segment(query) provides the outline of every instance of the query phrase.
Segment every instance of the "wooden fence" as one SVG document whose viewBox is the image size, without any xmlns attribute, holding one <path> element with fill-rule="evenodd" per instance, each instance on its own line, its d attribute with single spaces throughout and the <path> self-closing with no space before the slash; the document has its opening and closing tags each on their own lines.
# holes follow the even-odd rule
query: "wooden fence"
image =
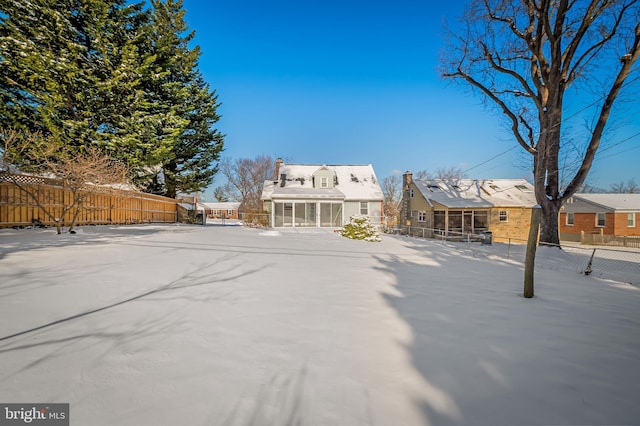
<svg viewBox="0 0 640 426">
<path fill-rule="evenodd" d="M 22 175 L 7 175 L 0 172 L 0 228 L 4 227 L 27 226 L 37 224 L 55 226 L 54 221 L 41 210 L 46 209 L 54 217 L 60 217 L 64 207 L 72 204 L 72 194 L 56 180 Z M 85 197 L 76 225 L 152 223 L 172 223 L 177 221 L 177 201 L 171 198 L 131 191 L 96 188 Z M 10 181 L 18 178 L 20 184 L 36 195 L 42 208 L 24 191 Z M 66 227 L 76 211 L 70 210 L 64 219 Z"/>
</svg>

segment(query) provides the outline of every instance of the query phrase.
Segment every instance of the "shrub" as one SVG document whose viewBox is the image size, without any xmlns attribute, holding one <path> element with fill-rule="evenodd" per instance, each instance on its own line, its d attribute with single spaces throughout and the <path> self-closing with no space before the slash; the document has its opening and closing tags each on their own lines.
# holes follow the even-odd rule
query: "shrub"
<svg viewBox="0 0 640 426">
<path fill-rule="evenodd" d="M 341 235 L 347 238 L 358 240 L 363 240 L 373 242 L 377 242 L 381 241 L 380 234 L 374 225 L 372 225 L 368 216 L 358 215 L 354 215 L 350 217 L 350 223 L 346 224 L 340 232 Z"/>
</svg>

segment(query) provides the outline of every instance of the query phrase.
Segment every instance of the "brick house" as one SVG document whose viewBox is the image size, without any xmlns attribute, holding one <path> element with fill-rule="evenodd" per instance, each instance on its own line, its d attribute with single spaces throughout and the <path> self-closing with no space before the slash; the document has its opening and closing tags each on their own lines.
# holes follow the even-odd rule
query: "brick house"
<svg viewBox="0 0 640 426">
<path fill-rule="evenodd" d="M 405 234 L 413 228 L 412 233 L 423 232 L 420 227 L 431 232 L 430 236 L 439 235 L 453 237 L 492 231 L 494 241 L 522 240 L 527 241 L 532 209 L 536 204 L 533 185 L 523 179 L 498 179 L 474 180 L 470 179 L 448 180 L 439 179 L 429 180 L 413 180 L 412 173 L 408 172 L 403 175 L 403 197 L 401 205 L 401 226 Z"/>
<path fill-rule="evenodd" d="M 199 210 L 204 210 L 208 218 L 219 219 L 238 219 L 239 217 L 238 213 L 241 202 L 209 202 L 205 203 L 201 201 L 198 205 Z"/>
<path fill-rule="evenodd" d="M 561 239 L 569 241 L 582 241 L 587 236 L 591 235 L 624 237 L 629 236 L 640 237 L 640 226 L 637 221 L 640 217 L 640 194 L 575 194 L 562 207 L 559 216 L 559 227 Z"/>
</svg>

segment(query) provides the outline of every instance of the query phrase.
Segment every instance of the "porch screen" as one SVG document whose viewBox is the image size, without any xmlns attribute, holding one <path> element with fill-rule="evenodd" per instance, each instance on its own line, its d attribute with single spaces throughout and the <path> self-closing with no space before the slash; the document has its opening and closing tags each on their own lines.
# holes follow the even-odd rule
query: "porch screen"
<svg viewBox="0 0 640 426">
<path fill-rule="evenodd" d="M 288 227 L 292 226 L 293 212 L 293 203 L 274 203 L 274 227 Z"/>
<path fill-rule="evenodd" d="M 295 227 L 316 227 L 316 203 L 294 203 L 295 219 Z"/>
<path fill-rule="evenodd" d="M 342 226 L 342 203 L 320 203 L 320 227 L 338 227 Z"/>
</svg>

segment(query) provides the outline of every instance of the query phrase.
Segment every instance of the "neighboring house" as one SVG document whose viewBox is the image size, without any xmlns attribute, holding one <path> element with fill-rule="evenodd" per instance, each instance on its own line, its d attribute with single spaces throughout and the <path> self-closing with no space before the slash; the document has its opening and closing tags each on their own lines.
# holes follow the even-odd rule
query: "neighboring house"
<svg viewBox="0 0 640 426">
<path fill-rule="evenodd" d="M 199 210 L 204 210 L 208 218 L 219 219 L 238 219 L 239 217 L 238 213 L 241 202 L 199 202 L 198 205 Z"/>
<path fill-rule="evenodd" d="M 263 210 L 270 213 L 272 227 L 342 227 L 352 215 L 360 214 L 369 216 L 373 224 L 378 225 L 382 224 L 382 206 L 384 198 L 372 165 L 325 165 L 285 164 L 280 159 L 276 163 L 276 175 L 274 180 L 264 182 L 262 196 Z"/>
<path fill-rule="evenodd" d="M 561 239 L 572 241 L 583 241 L 585 235 L 615 236 L 621 237 L 630 236 L 640 236 L 640 225 L 638 221 L 640 217 L 640 194 L 575 194 L 565 203 L 560 212 L 559 219 L 559 226 Z"/>
<path fill-rule="evenodd" d="M 430 236 L 443 235 L 450 237 L 461 237 L 468 234 L 477 234 L 487 231 L 492 231 L 494 240 L 505 241 L 510 239 L 527 241 L 530 226 L 531 210 L 536 204 L 533 185 L 523 179 L 497 179 L 475 180 L 470 179 L 448 180 L 439 179 L 425 180 L 413 180 L 412 173 L 408 172 L 403 175 L 403 199 L 401 205 L 401 226 L 404 232 L 408 232 L 409 227 L 426 229 Z"/>
<path fill-rule="evenodd" d="M 178 201 L 178 202 L 184 205 L 191 205 L 190 209 L 195 210 L 197 202 L 198 202 L 198 196 L 195 194 L 179 194 L 175 197 Z"/>
</svg>

